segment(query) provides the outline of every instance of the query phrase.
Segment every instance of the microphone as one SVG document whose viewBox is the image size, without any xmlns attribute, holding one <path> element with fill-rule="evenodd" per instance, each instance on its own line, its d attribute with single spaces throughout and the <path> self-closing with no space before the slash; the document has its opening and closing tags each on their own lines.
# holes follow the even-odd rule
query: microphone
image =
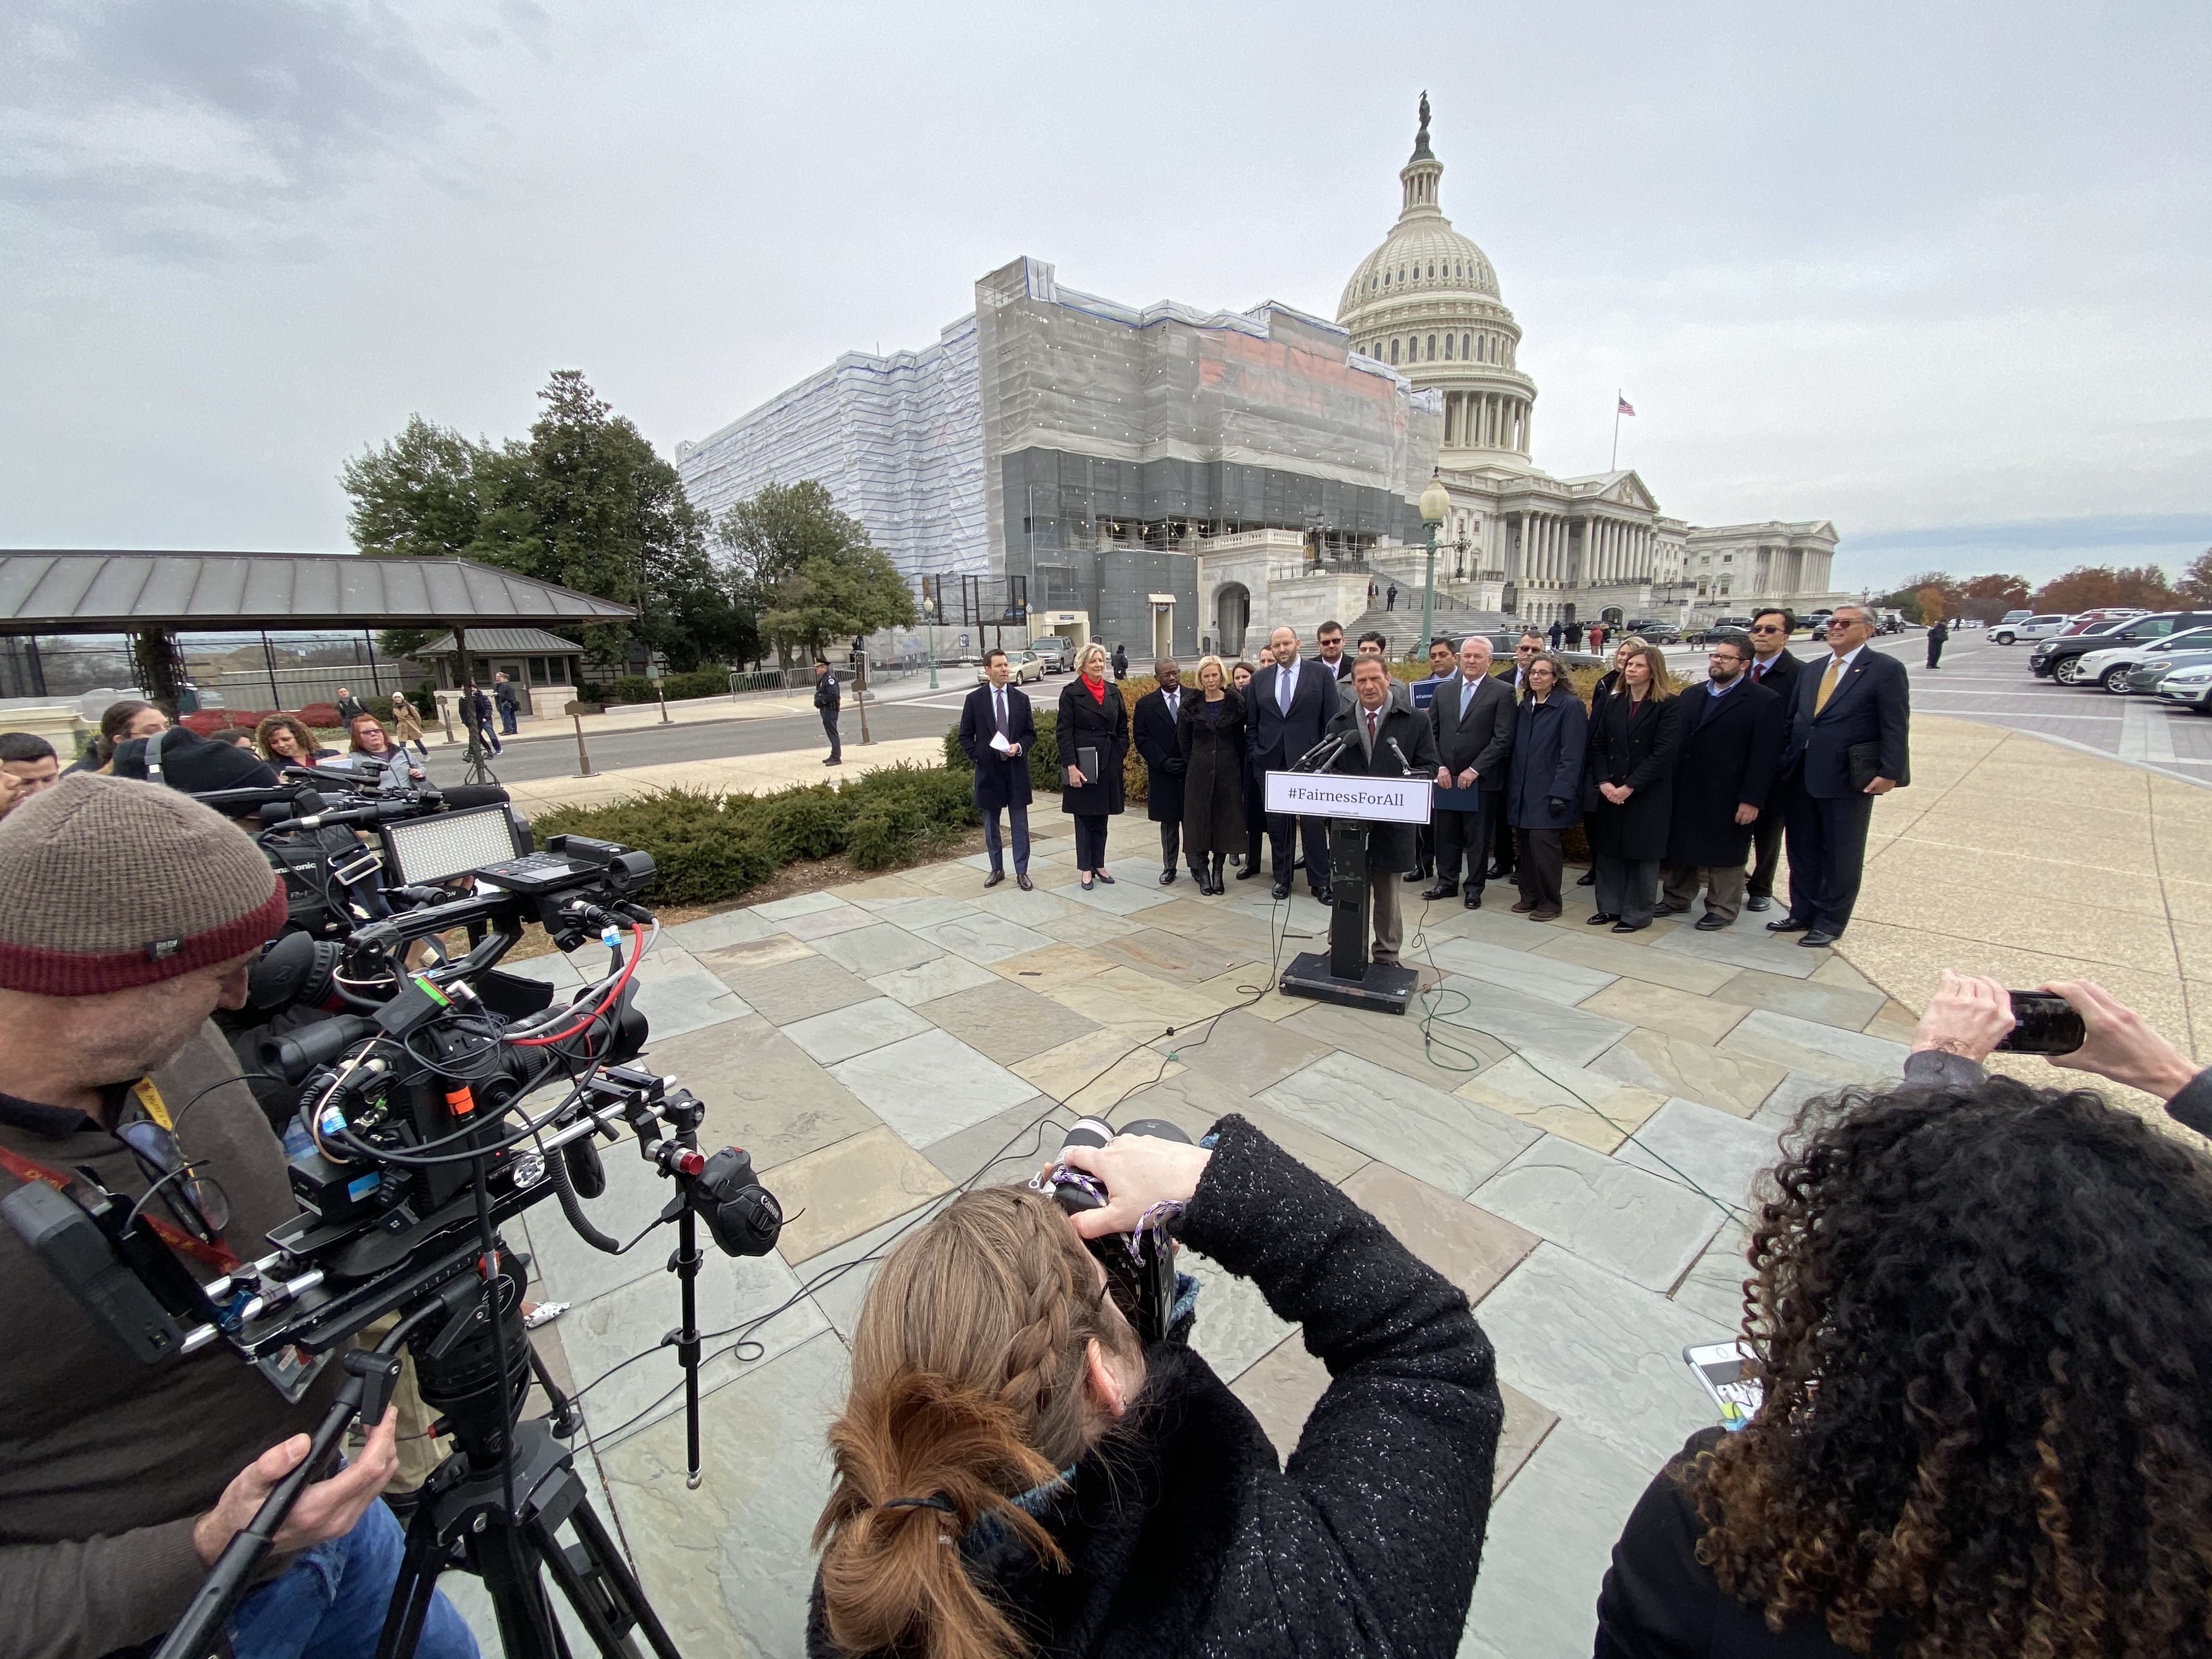
<svg viewBox="0 0 2212 1659">
<path fill-rule="evenodd" d="M 1333 736 L 1326 735 L 1291 764 L 1288 769 L 1293 771 L 1302 771 L 1309 769 L 1310 763 L 1314 763 L 1322 751 L 1340 740 Z"/>
<path fill-rule="evenodd" d="M 1315 760 L 1315 751 L 1311 751 L 1292 769 L 1296 771 L 1318 773 L 1329 770 L 1347 749 L 1352 740 L 1352 734 L 1346 734 L 1324 740 L 1323 745 L 1316 745 L 1316 750 L 1326 747 L 1328 752 Z M 1314 763 L 1308 766 L 1307 760 L 1312 760 Z"/>
<path fill-rule="evenodd" d="M 1410 777 L 1414 775 L 1414 770 L 1407 757 L 1397 740 L 1394 737 L 1384 739 L 1400 759 L 1404 775 Z"/>
</svg>

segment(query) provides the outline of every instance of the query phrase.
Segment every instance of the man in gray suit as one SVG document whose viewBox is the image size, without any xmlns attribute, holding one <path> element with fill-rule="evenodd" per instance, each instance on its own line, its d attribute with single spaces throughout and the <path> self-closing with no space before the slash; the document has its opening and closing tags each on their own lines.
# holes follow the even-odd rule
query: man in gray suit
<svg viewBox="0 0 2212 1659">
<path fill-rule="evenodd" d="M 1428 713 L 1440 763 L 1435 781 L 1438 790 L 1474 790 L 1480 805 L 1474 810 L 1439 809 L 1436 814 L 1437 880 L 1421 896 L 1427 900 L 1447 898 L 1460 891 L 1459 872 L 1462 855 L 1466 860 L 1464 908 L 1480 908 L 1492 815 L 1502 811 L 1516 713 L 1510 679 L 1490 677 L 1492 653 L 1488 640 L 1474 635 L 1462 642 L 1459 653 L 1460 673 L 1437 686 Z"/>
</svg>

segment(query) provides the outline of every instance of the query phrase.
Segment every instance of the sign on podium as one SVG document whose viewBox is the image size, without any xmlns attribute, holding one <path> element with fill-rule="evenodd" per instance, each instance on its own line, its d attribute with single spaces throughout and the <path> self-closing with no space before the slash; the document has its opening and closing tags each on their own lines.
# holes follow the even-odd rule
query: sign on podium
<svg viewBox="0 0 2212 1659">
<path fill-rule="evenodd" d="M 1304 953 L 1296 957 L 1279 980 L 1282 992 L 1402 1016 L 1417 987 L 1417 975 L 1399 964 L 1372 961 L 1367 945 L 1372 889 L 1366 846 L 1372 826 L 1386 824 L 1421 825 L 1431 822 L 1435 791 L 1431 779 L 1422 778 L 1272 771 L 1265 774 L 1264 804 L 1267 813 L 1328 819 L 1332 907 L 1329 951 Z M 1389 872 L 1381 878 L 1395 882 L 1398 872 Z"/>
<path fill-rule="evenodd" d="M 1264 810 L 1270 814 L 1358 819 L 1366 821 L 1423 824 L 1431 822 L 1433 783 L 1426 778 L 1389 779 L 1369 776 L 1269 771 L 1265 774 Z"/>
</svg>

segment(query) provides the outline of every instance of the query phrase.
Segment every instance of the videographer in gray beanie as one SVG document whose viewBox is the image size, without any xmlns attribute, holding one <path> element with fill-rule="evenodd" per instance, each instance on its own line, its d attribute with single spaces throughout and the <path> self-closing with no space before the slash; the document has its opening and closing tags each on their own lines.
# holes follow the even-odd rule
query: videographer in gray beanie
<svg viewBox="0 0 2212 1659">
<path fill-rule="evenodd" d="M 208 1016 L 245 1001 L 246 971 L 286 917 L 283 887 L 252 842 L 216 814 L 173 789 L 78 773 L 0 819 L 0 1195 L 33 1181 L 65 1188 L 85 1171 L 140 1210 L 138 1222 L 203 1282 L 265 1250 L 264 1233 L 295 1214 L 281 1151 Z M 143 1649 L 173 1621 L 229 1539 L 301 1457 L 341 1377 L 337 1366 L 264 1374 L 222 1346 L 145 1366 L 126 1353 L 10 1227 L 0 1226 L 0 1650 L 13 1659 L 86 1659 Z M 395 1468 L 394 1427 L 388 1413 L 350 1465 L 307 1487 L 278 1536 L 273 1568 L 234 1612 L 226 1632 L 236 1659 L 330 1659 L 370 1651 L 398 1570 L 403 1537 L 378 1495 Z M 476 1646 L 455 1610 L 440 1596 L 418 1649 L 428 1659 L 469 1659 Z"/>
</svg>

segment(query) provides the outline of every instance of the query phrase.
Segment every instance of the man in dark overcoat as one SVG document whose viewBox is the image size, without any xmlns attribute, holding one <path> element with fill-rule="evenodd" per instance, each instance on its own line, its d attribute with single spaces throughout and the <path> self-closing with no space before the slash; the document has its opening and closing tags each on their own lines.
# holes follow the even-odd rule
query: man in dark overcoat
<svg viewBox="0 0 2212 1659">
<path fill-rule="evenodd" d="M 1336 678 L 1322 663 L 1300 660 L 1298 638 L 1292 629 L 1279 626 L 1272 632 L 1269 648 L 1272 659 L 1255 675 L 1247 704 L 1252 738 L 1253 786 L 1263 788 L 1266 771 L 1288 769 L 1320 742 L 1340 708 Z M 1276 899 L 1289 897 L 1296 842 L 1302 842 L 1309 884 L 1316 899 L 1329 902 L 1327 822 L 1324 818 L 1269 813 L 1267 817 Z"/>
<path fill-rule="evenodd" d="M 1747 679 L 1776 693 L 1782 702 L 1784 720 L 1784 748 L 1786 752 L 1797 698 L 1797 681 L 1804 665 L 1786 645 L 1795 624 L 1795 616 L 1784 609 L 1768 607 L 1753 612 L 1750 635 L 1753 655 L 1746 672 Z M 1753 829 L 1753 851 L 1745 908 L 1760 913 L 1771 908 L 1774 884 L 1783 849 L 1791 783 L 1779 767 Z"/>
<path fill-rule="evenodd" d="M 994 647 L 985 653 L 988 683 L 977 686 L 963 702 L 958 735 L 959 744 L 975 765 L 974 800 L 982 817 L 990 870 L 983 884 L 988 890 L 1006 880 L 999 814 L 1004 810 L 1010 819 L 1016 883 L 1023 891 L 1034 890 L 1027 869 L 1030 850 L 1027 809 L 1031 799 L 1029 750 L 1036 738 L 1033 714 L 1028 696 L 1011 681 L 1010 665 L 1005 651 Z"/>
<path fill-rule="evenodd" d="M 1694 925 L 1700 931 L 1716 931 L 1733 924 L 1742 909 L 1753 829 L 1768 794 L 1782 750 L 1784 715 L 1778 695 L 1747 678 L 1750 641 L 1743 635 L 1727 635 L 1711 642 L 1706 685 L 1683 692 L 1683 743 L 1675 769 L 1670 828 L 1658 915 L 1686 914 L 1692 906 L 1702 882 L 1706 890 L 1705 912 Z"/>
<path fill-rule="evenodd" d="M 1162 885 L 1171 884 L 1176 878 L 1184 800 L 1185 763 L 1180 752 L 1176 728 L 1183 693 L 1178 663 L 1164 658 L 1154 664 L 1158 688 L 1137 700 L 1131 715 L 1133 742 L 1147 769 L 1147 808 L 1149 818 L 1159 826 L 1163 867 L 1159 881 Z"/>
<path fill-rule="evenodd" d="M 1390 673 L 1380 656 L 1355 658 L 1352 684 L 1356 702 L 1340 712 L 1330 726 L 1331 734 L 1353 737 L 1328 769 L 1330 772 L 1391 778 L 1429 776 L 1439 765 L 1433 734 L 1425 716 L 1390 697 Z M 1373 961 L 1395 965 L 1402 945 L 1402 916 L 1397 874 L 1412 867 L 1417 858 L 1415 825 L 1376 822 L 1367 826 L 1367 858 L 1373 914 Z"/>
</svg>

